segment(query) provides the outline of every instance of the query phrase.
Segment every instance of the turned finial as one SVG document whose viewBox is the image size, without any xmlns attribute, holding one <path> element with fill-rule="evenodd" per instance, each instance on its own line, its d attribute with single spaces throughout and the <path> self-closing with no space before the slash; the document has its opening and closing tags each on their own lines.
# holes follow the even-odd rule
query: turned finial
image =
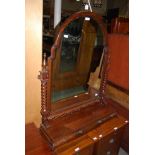
<svg viewBox="0 0 155 155">
<path fill-rule="evenodd" d="M 45 54 L 44 52 L 43 57 L 42 67 L 46 67 L 47 65 L 46 56 L 46 52 Z"/>
<path fill-rule="evenodd" d="M 48 79 L 48 70 L 46 58 L 46 53 L 44 53 L 43 56 L 42 66 L 42 70 L 38 72 L 40 72 L 39 76 L 38 74 L 38 79 L 40 79 L 42 81 L 47 81 Z"/>
</svg>

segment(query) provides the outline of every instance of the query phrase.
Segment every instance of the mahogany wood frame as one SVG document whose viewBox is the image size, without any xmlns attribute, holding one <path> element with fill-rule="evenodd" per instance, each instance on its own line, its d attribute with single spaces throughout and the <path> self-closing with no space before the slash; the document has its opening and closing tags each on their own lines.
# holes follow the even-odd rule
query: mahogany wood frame
<svg viewBox="0 0 155 155">
<path fill-rule="evenodd" d="M 104 25 L 102 16 L 99 15 L 93 12 L 85 11 L 81 11 L 72 15 L 60 26 L 56 36 L 55 39 L 55 41 L 51 48 L 51 55 L 48 59 L 48 65 L 45 61 L 45 57 L 44 59 L 42 67 L 42 71 L 40 71 L 40 75 L 38 77 L 41 81 L 41 109 L 42 121 L 42 125 L 46 127 L 48 126 L 48 121 L 49 119 L 53 119 L 63 115 L 66 113 L 69 113 L 80 109 L 94 103 L 94 101 L 89 101 L 83 104 L 79 104 L 79 106 L 75 106 L 73 105 L 72 109 L 64 110 L 60 113 L 55 114 L 55 110 L 52 110 L 51 97 L 52 76 L 53 62 L 55 58 L 55 53 L 57 48 L 58 49 L 61 44 L 61 40 L 63 35 L 64 30 L 68 25 L 72 21 L 81 17 L 89 17 L 93 19 L 99 26 L 100 27 L 103 34 L 103 43 L 104 47 L 103 51 L 104 53 L 104 57 L 101 72 L 101 83 L 99 91 L 99 102 L 102 104 L 106 104 L 104 95 L 107 81 L 107 76 L 109 60 L 109 55 L 107 41 L 107 35 L 106 26 Z"/>
</svg>

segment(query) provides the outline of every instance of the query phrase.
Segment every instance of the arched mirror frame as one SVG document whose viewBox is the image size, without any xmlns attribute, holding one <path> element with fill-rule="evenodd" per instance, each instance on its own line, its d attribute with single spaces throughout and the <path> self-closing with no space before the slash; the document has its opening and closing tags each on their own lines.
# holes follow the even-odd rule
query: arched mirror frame
<svg viewBox="0 0 155 155">
<path fill-rule="evenodd" d="M 99 91 L 99 95 L 98 100 L 101 104 L 105 104 L 105 99 L 104 94 L 106 85 L 109 57 L 107 45 L 107 35 L 106 26 L 104 25 L 102 16 L 99 15 L 93 12 L 85 11 L 81 11 L 72 15 L 67 19 L 64 22 L 59 28 L 58 32 L 57 30 L 57 35 L 55 38 L 54 44 L 52 45 L 51 50 L 51 55 L 48 59 L 48 64 L 46 64 L 45 59 L 44 59 L 42 67 L 42 71 L 40 73 L 39 78 L 41 81 L 41 106 L 42 124 L 44 124 L 45 125 L 48 121 L 49 119 L 53 119 L 63 115 L 66 113 L 70 113 L 68 112 L 75 110 L 88 106 L 88 104 L 76 106 L 75 108 L 59 111 L 59 109 L 54 109 L 54 104 L 53 106 L 51 102 L 52 80 L 52 76 L 53 62 L 55 58 L 56 53 L 56 49 L 58 49 L 61 44 L 62 36 L 63 38 L 63 33 L 68 24 L 77 19 L 81 17 L 89 17 L 93 19 L 99 26 L 103 34 L 103 43 L 104 47 L 103 49 L 104 55 L 101 73 L 101 82 Z"/>
</svg>

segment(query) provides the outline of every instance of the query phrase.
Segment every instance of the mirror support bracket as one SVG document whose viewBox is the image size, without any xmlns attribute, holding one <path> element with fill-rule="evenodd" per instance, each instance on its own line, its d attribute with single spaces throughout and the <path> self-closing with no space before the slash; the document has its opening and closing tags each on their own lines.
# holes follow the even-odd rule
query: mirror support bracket
<svg viewBox="0 0 155 155">
<path fill-rule="evenodd" d="M 102 16 L 98 15 L 95 13 L 87 11 L 82 11 L 76 13 L 72 15 L 60 26 L 56 35 L 54 43 L 51 49 L 51 54 L 49 58 L 47 64 L 46 57 L 45 53 L 44 56 L 42 65 L 42 69 L 39 74 L 38 78 L 41 82 L 41 112 L 42 122 L 40 127 L 41 131 L 45 137 L 48 141 L 50 145 L 53 150 L 57 147 L 73 139 L 73 138 L 77 138 L 77 135 L 81 135 L 85 132 L 91 131 L 93 129 L 98 125 L 99 125 L 105 121 L 102 120 L 106 120 L 107 116 L 110 118 L 114 115 L 116 111 L 107 103 L 105 95 L 105 91 L 107 82 L 107 76 L 109 69 L 109 59 L 110 59 L 108 50 L 106 25 L 104 25 Z M 53 71 L 55 66 L 53 64 L 56 54 L 56 50 L 60 48 L 61 44 L 61 40 L 63 36 L 64 30 L 68 24 L 74 20 L 81 17 L 89 17 L 93 19 L 100 27 L 103 34 L 103 54 L 104 52 L 100 76 L 101 79 L 100 84 L 99 92 L 95 98 L 90 92 L 90 98 L 85 98 L 89 100 L 83 100 L 85 96 L 80 99 L 74 98 L 74 100 L 70 100 L 70 103 L 74 103 L 74 105 L 69 105 L 65 103 L 66 108 L 57 109 L 61 107 L 52 108 L 51 103 L 52 95 L 51 91 L 54 86 L 51 79 L 53 78 Z M 63 129 L 67 129 L 67 135 L 58 133 L 63 133 Z M 76 117 L 71 117 L 76 113 Z M 55 131 L 59 134 L 56 134 L 52 131 Z M 95 120 L 96 117 L 101 119 Z M 72 131 L 79 131 L 76 133 Z M 77 120 L 77 116 L 79 117 Z"/>
<path fill-rule="evenodd" d="M 51 48 L 51 54 L 49 58 L 49 64 L 47 64 L 46 59 L 46 55 L 44 55 L 44 57 L 42 65 L 42 70 L 40 71 L 40 75 L 37 77 L 40 79 L 41 83 L 41 109 L 42 123 L 45 127 L 46 126 L 48 125 L 48 121 L 51 117 L 52 111 L 51 104 L 50 99 L 51 101 L 51 88 L 50 86 L 52 85 L 50 79 L 52 76 L 51 70 L 53 69 L 53 60 L 55 59 L 56 53 L 56 49 L 58 49 L 61 43 L 61 39 L 63 35 L 64 30 L 67 25 L 74 20 L 79 18 L 80 17 L 89 17 L 96 21 L 100 28 L 104 36 L 103 41 L 104 49 L 103 53 L 104 51 L 103 65 L 101 71 L 101 82 L 99 91 L 100 103 L 102 104 L 106 104 L 105 93 L 107 77 L 108 70 L 109 64 L 109 54 L 107 46 L 107 34 L 106 27 L 103 22 L 103 20 L 101 16 L 95 13 L 87 11 L 80 11 L 82 12 L 78 12 L 72 15 L 61 25 L 60 26 L 57 33 L 56 34 L 55 40 L 53 45 Z"/>
</svg>

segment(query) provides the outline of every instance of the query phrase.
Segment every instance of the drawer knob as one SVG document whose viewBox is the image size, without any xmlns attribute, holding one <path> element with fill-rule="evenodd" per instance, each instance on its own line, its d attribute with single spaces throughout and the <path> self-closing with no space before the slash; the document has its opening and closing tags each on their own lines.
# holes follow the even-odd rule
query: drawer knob
<svg viewBox="0 0 155 155">
<path fill-rule="evenodd" d="M 80 151 L 80 148 L 79 147 L 75 148 L 74 152 L 75 151 L 76 152 Z"/>
<path fill-rule="evenodd" d="M 125 123 L 128 123 L 128 120 L 126 120 Z"/>
<path fill-rule="evenodd" d="M 98 120 L 97 123 L 97 124 L 101 124 L 102 122 L 102 120 Z"/>
<path fill-rule="evenodd" d="M 107 155 L 111 155 L 111 151 L 107 151 Z"/>
<path fill-rule="evenodd" d="M 96 98 L 98 95 L 98 93 L 95 93 Z"/>
<path fill-rule="evenodd" d="M 78 130 L 76 133 L 76 135 L 82 135 L 83 134 L 83 130 Z"/>
<path fill-rule="evenodd" d="M 93 140 L 96 141 L 97 139 L 97 137 L 94 137 Z"/>
<path fill-rule="evenodd" d="M 115 130 L 114 134 L 118 134 L 118 127 L 114 127 L 114 132 Z"/>
<path fill-rule="evenodd" d="M 118 127 L 114 127 L 114 130 L 117 131 L 118 129 Z"/>
<path fill-rule="evenodd" d="M 75 148 L 74 152 L 75 150 L 75 155 L 79 155 L 80 148 L 78 147 L 76 148 Z"/>
<path fill-rule="evenodd" d="M 114 143 L 115 140 L 113 138 L 109 140 L 110 145 L 111 144 Z"/>
<path fill-rule="evenodd" d="M 102 138 L 104 136 L 101 134 L 100 133 L 99 138 Z"/>
</svg>

